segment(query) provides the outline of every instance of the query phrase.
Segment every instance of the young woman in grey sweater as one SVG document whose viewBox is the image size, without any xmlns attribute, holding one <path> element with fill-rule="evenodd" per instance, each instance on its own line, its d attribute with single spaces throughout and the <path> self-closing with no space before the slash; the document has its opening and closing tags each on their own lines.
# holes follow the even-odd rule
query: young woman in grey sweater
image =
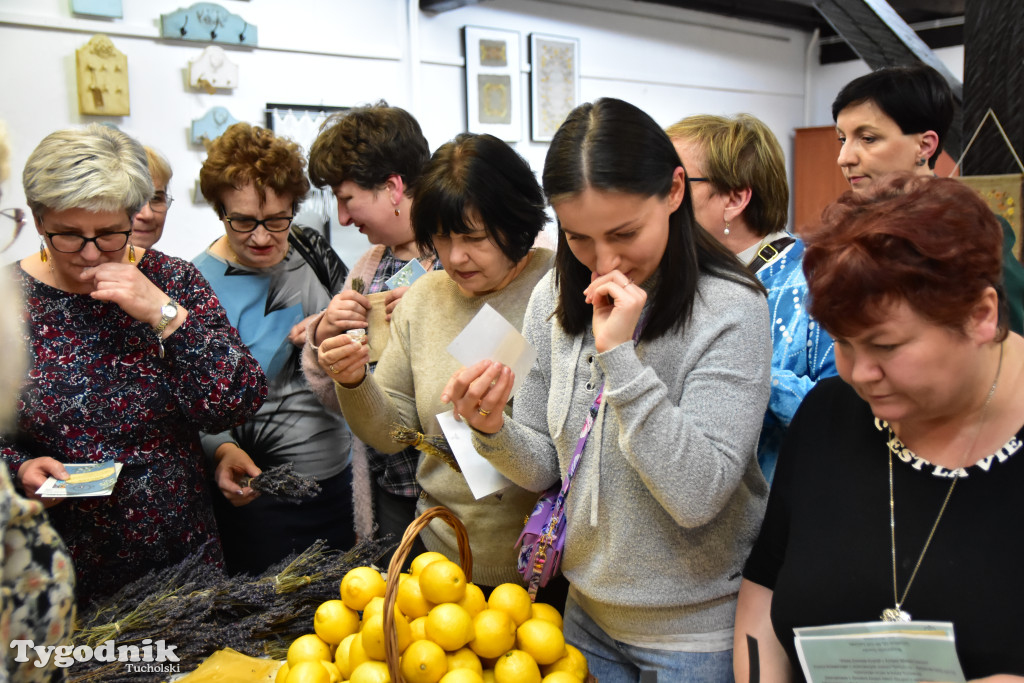
<svg viewBox="0 0 1024 683">
<path fill-rule="evenodd" d="M 740 573 L 762 518 L 768 488 L 754 458 L 758 435 L 769 394 L 770 352 L 768 309 L 761 285 L 694 222 L 684 171 L 669 139 L 648 115 L 621 100 L 605 99 L 576 108 L 556 134 L 547 156 L 542 183 L 560 223 L 556 270 L 538 283 L 527 308 L 523 331 L 539 356 L 515 399 L 512 420 L 501 415 L 513 379 L 509 370 L 487 361 L 454 374 L 445 395 L 474 430 L 478 450 L 520 487 L 540 492 L 567 475 L 588 411 L 596 417 L 581 453 L 566 503 L 567 530 L 561 569 L 571 584 L 565 617 L 566 639 L 582 650 L 599 680 L 637 681 L 642 671 L 659 671 L 661 680 L 731 681 L 732 630 Z"/>
</svg>

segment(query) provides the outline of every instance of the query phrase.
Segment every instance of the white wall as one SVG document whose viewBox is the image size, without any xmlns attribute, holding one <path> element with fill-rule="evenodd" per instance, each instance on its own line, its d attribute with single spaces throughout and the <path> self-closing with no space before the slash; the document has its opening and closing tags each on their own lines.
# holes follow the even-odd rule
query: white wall
<svg viewBox="0 0 1024 683">
<path fill-rule="evenodd" d="M 43 136 L 59 128 L 106 119 L 167 155 L 175 172 L 170 189 L 175 199 L 159 249 L 191 259 L 223 230 L 210 208 L 191 199 L 205 151 L 187 142 L 191 122 L 215 106 L 226 106 L 237 119 L 263 124 L 265 103 L 358 105 L 384 98 L 415 113 L 433 149 L 466 128 L 462 26 L 469 25 L 509 29 L 520 32 L 523 139 L 514 145 L 539 174 L 547 145 L 529 141 L 529 33 L 540 32 L 580 38 L 580 69 L 583 100 L 615 95 L 639 105 L 664 126 L 692 113 L 753 113 L 771 125 L 789 155 L 793 128 L 805 125 L 805 90 L 808 86 L 816 122 L 831 123 L 825 104 L 859 66 L 817 67 L 815 54 L 808 69 L 806 50 L 811 36 L 804 32 L 649 4 L 608 0 L 492 0 L 440 14 L 419 13 L 417 0 L 290 0 L 220 0 L 221 5 L 259 27 L 259 48 L 227 50 L 240 69 L 240 85 L 235 91 L 210 95 L 187 87 L 187 63 L 202 51 L 203 44 L 159 39 L 159 15 L 191 4 L 180 0 L 123 0 L 125 18 L 107 21 L 71 16 L 69 0 L 0 0 L 0 120 L 7 121 L 13 147 L 12 178 L 4 184 L 3 206 L 25 206 L 19 178 L 26 157 Z M 106 33 L 129 59 L 131 115 L 124 117 L 79 116 L 77 109 L 74 53 L 95 33 Z M 336 245 L 350 264 L 365 245 L 350 229 Z M 37 237 L 27 233 L 0 259 L 11 261 L 38 247 Z"/>
</svg>

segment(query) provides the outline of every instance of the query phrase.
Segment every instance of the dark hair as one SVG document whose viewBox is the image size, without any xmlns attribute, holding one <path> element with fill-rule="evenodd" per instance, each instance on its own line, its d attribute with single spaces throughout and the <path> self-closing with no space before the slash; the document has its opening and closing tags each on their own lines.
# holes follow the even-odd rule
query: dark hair
<svg viewBox="0 0 1024 683">
<path fill-rule="evenodd" d="M 224 213 L 220 198 L 225 191 L 241 188 L 252 182 L 262 205 L 265 201 L 267 187 L 279 195 L 290 195 L 293 199 L 293 207 L 297 207 L 309 190 L 309 182 L 305 174 L 305 159 L 299 145 L 286 138 L 276 137 L 272 131 L 245 123 L 235 123 L 207 146 L 208 155 L 200 171 L 200 188 L 203 195 L 219 214 Z"/>
<path fill-rule="evenodd" d="M 365 190 L 374 190 L 381 187 L 391 175 L 400 175 L 404 184 L 404 194 L 411 197 L 424 164 L 430 156 L 429 146 L 416 119 L 404 109 L 389 106 L 383 99 L 375 104 L 332 115 L 324 123 L 310 150 L 309 173 L 312 182 L 318 187 L 336 187 L 349 179 Z"/>
<path fill-rule="evenodd" d="M 832 104 L 833 121 L 837 120 L 840 113 L 848 107 L 870 101 L 874 103 L 897 124 L 904 134 L 912 134 L 934 131 L 938 136 L 938 146 L 929 161 L 929 167 L 934 168 L 954 116 L 954 100 L 952 92 L 946 80 L 932 67 L 920 63 L 915 65 L 886 67 L 860 77 L 847 84 L 838 94 Z"/>
<path fill-rule="evenodd" d="M 999 327 L 1001 340 L 1007 333 L 1007 310 L 1002 284 L 1002 230 L 992 211 L 974 190 L 957 180 L 903 173 L 894 174 L 860 192 L 849 191 L 822 213 L 822 224 L 802 233 L 807 245 L 803 262 L 810 295 L 809 313 L 829 332 L 840 337 L 853 336 L 882 321 L 887 305 L 905 300 L 916 313 L 936 324 L 961 331 L 986 288 L 995 287 L 1000 299 Z"/>
<path fill-rule="evenodd" d="M 526 256 L 547 220 L 544 195 L 528 163 L 508 145 L 492 135 L 463 133 L 436 150 L 426 165 L 413 197 L 411 219 L 417 242 L 422 251 L 433 251 L 433 237 L 470 233 L 473 229 L 466 223 L 468 211 L 476 211 L 488 235 L 513 264 Z"/>
<path fill-rule="evenodd" d="M 552 205 L 575 196 L 589 188 L 602 191 L 627 193 L 644 197 L 666 197 L 672 188 L 674 170 L 681 166 L 678 155 L 667 135 L 651 117 L 633 105 L 617 99 L 605 98 L 575 107 L 555 134 L 547 154 L 543 175 L 543 187 Z M 659 279 L 641 339 L 652 339 L 684 326 L 691 314 L 700 273 L 708 273 L 741 283 L 763 293 L 763 286 L 737 259 L 696 223 L 688 191 L 679 208 L 670 215 L 668 241 L 657 271 Z M 580 293 L 590 284 L 591 272 L 570 251 L 564 232 L 559 230 L 556 260 L 556 277 L 559 284 L 559 302 L 554 315 L 568 334 L 582 334 L 591 325 L 592 311 Z"/>
</svg>

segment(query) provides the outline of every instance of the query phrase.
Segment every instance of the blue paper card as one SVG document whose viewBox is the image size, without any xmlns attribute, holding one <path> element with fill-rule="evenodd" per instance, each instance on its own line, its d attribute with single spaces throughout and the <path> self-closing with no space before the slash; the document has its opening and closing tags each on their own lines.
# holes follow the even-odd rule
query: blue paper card
<svg viewBox="0 0 1024 683">
<path fill-rule="evenodd" d="M 389 289 L 395 289 L 412 285 L 414 281 L 426 273 L 425 269 L 417 259 L 412 259 L 389 279 L 385 283 Z"/>
</svg>

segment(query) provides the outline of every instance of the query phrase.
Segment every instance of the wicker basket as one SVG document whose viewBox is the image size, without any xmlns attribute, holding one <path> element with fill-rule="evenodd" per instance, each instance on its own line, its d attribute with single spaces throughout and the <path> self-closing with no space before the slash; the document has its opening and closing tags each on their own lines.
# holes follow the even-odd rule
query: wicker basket
<svg viewBox="0 0 1024 683">
<path fill-rule="evenodd" d="M 447 508 L 442 506 L 436 506 L 428 509 L 410 524 L 392 558 L 388 568 L 388 578 L 384 601 L 383 625 L 385 636 L 385 645 L 386 661 L 393 683 L 407 683 L 400 672 L 397 633 L 394 626 L 394 609 L 396 604 L 398 583 L 397 578 L 418 534 L 435 518 L 439 518 L 449 525 L 455 532 L 459 548 L 460 564 L 466 576 L 467 581 L 472 581 L 472 556 L 467 532 L 465 527 L 458 517 Z"/>
</svg>

